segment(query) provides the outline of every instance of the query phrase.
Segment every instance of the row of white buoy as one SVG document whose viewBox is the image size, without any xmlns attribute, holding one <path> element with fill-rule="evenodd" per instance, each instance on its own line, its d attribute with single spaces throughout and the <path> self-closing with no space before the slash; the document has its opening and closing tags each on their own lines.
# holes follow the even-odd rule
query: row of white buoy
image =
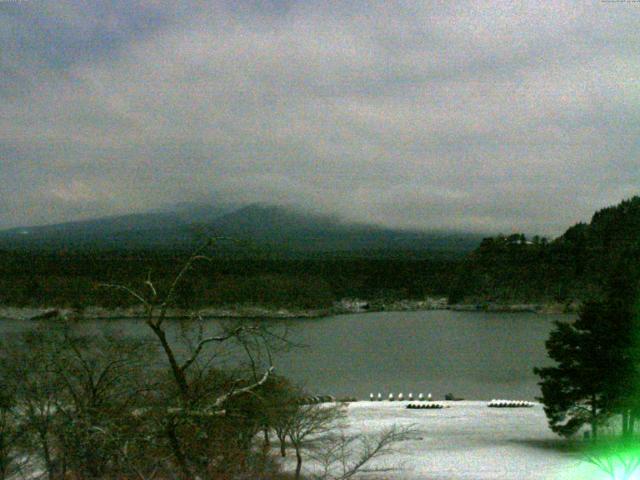
<svg viewBox="0 0 640 480">
<path fill-rule="evenodd" d="M 370 401 L 383 401 L 383 395 L 379 392 L 376 397 L 372 392 L 369 396 Z M 419 401 L 424 401 L 425 399 L 428 401 L 432 401 L 432 397 L 431 393 L 427 394 L 426 398 L 422 393 L 419 393 L 417 399 Z M 389 393 L 387 400 L 390 401 L 395 401 L 396 398 L 393 393 Z M 402 392 L 398 394 L 397 399 L 399 401 L 405 400 L 404 394 Z M 413 393 L 409 393 L 406 400 L 413 401 L 414 399 Z"/>
</svg>

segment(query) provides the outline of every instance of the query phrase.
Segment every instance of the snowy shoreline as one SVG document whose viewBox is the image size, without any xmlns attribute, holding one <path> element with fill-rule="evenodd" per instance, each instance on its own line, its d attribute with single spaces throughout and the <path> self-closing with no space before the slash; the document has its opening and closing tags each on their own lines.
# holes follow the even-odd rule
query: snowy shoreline
<svg viewBox="0 0 640 480">
<path fill-rule="evenodd" d="M 573 309 L 567 313 L 565 306 L 557 304 L 457 304 L 449 305 L 445 302 L 428 300 L 404 300 L 386 303 L 372 302 L 361 300 L 342 300 L 329 309 L 296 309 L 274 308 L 252 305 L 235 305 L 223 307 L 207 307 L 196 310 L 204 318 L 248 318 L 271 319 L 317 318 L 358 313 L 447 310 L 465 312 L 557 314 L 573 313 Z M 71 309 L 52 306 L 46 307 L 17 307 L 0 305 L 0 319 L 21 320 L 30 320 L 39 318 L 68 317 L 78 314 Z M 104 319 L 131 319 L 144 318 L 145 313 L 142 307 L 110 308 L 89 306 L 82 310 L 83 318 L 95 320 Z M 168 311 L 168 318 L 190 318 L 194 310 L 173 308 Z"/>
<path fill-rule="evenodd" d="M 357 401 L 347 405 L 348 435 L 374 435 L 394 425 L 401 427 L 414 426 L 417 431 L 415 438 L 397 445 L 394 454 L 374 461 L 372 467 L 393 467 L 399 469 L 379 477 L 365 477 L 405 480 L 464 480 L 550 480 L 576 478 L 600 478 L 596 477 L 575 477 L 577 472 L 584 473 L 591 472 L 576 450 L 570 447 L 576 444 L 562 439 L 550 431 L 541 405 L 536 403 L 532 408 L 504 409 L 487 407 L 487 401 L 442 401 L 448 408 L 429 410 L 406 409 L 407 401 Z"/>
</svg>

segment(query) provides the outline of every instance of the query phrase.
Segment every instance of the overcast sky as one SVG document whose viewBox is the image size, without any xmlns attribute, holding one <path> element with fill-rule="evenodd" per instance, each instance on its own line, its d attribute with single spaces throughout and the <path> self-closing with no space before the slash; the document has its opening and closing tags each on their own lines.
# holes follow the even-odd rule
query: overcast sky
<svg viewBox="0 0 640 480">
<path fill-rule="evenodd" d="M 356 220 L 399 227 L 558 234 L 577 221 L 588 220 L 594 211 L 640 192 L 640 3 L 595 1 L 476 2 L 328 1 L 117 1 L 0 0 L 0 227 L 37 224 L 154 209 L 184 201 L 264 202 L 299 205 Z"/>
</svg>

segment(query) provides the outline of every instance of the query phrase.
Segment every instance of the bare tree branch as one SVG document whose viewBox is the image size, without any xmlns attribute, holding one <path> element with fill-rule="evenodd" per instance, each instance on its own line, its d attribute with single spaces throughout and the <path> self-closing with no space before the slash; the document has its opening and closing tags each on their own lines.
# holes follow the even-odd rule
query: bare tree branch
<svg viewBox="0 0 640 480">
<path fill-rule="evenodd" d="M 213 406 L 217 408 L 221 407 L 226 401 L 233 397 L 246 393 L 250 392 L 256 388 L 262 385 L 266 382 L 273 371 L 274 371 L 275 367 L 271 366 L 264 374 L 262 378 L 258 381 L 246 387 L 240 389 L 234 390 L 217 398 Z"/>
<path fill-rule="evenodd" d="M 184 363 L 180 368 L 183 372 L 192 365 L 199 355 L 206 344 L 214 342 L 218 342 L 220 343 L 230 339 L 236 336 L 240 333 L 246 329 L 243 327 L 238 327 L 228 334 L 217 336 L 208 337 L 200 340 L 198 344 L 194 350 L 190 358 L 184 362 Z"/>
<path fill-rule="evenodd" d="M 384 430 L 377 435 L 371 436 L 347 436 L 343 431 L 338 436 L 330 435 L 321 441 L 319 448 L 315 448 L 310 451 L 311 457 L 317 462 L 322 471 L 312 476 L 319 480 L 347 480 L 359 473 L 387 473 L 401 469 L 400 465 L 388 466 L 376 466 L 369 468 L 364 467 L 373 460 L 394 453 L 394 446 L 399 442 L 414 438 L 417 432 L 414 426 L 401 427 L 393 426 Z"/>
<path fill-rule="evenodd" d="M 123 285 L 116 284 L 112 284 L 100 283 L 99 287 L 112 289 L 124 291 L 139 301 L 144 305 L 148 307 L 149 305 L 148 301 L 142 296 L 136 292 L 132 289 Z"/>
<path fill-rule="evenodd" d="M 185 275 L 191 268 L 195 262 L 202 260 L 210 261 L 210 258 L 200 253 L 209 246 L 209 243 L 202 247 L 192 255 L 184 265 L 172 283 L 167 294 L 162 302 L 160 314 L 157 322 L 158 326 L 162 323 L 166 315 L 167 310 L 171 304 L 177 287 Z"/>
<path fill-rule="evenodd" d="M 149 270 L 145 283 L 150 289 L 152 293 L 154 299 L 158 298 L 157 297 L 157 292 L 154 285 L 151 280 L 151 270 Z"/>
</svg>

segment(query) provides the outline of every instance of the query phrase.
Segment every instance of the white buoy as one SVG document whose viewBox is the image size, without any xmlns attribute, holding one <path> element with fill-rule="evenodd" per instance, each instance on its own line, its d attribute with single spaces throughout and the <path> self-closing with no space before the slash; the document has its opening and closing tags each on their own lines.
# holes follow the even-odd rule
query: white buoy
<svg viewBox="0 0 640 480">
<path fill-rule="evenodd" d="M 382 394 L 379 392 L 377 395 L 377 399 L 378 401 L 382 401 Z"/>
<path fill-rule="evenodd" d="M 398 395 L 398 399 L 399 401 L 403 401 L 404 400 L 404 396 L 402 392 L 401 391 Z"/>
<path fill-rule="evenodd" d="M 412 393 L 409 393 L 408 395 L 408 399 L 409 401 L 413 401 L 414 398 Z"/>
<path fill-rule="evenodd" d="M 375 398 L 373 393 L 370 393 L 369 397 L 370 401 L 374 401 Z"/>
<path fill-rule="evenodd" d="M 394 397 L 393 393 L 390 393 L 388 397 L 389 402 L 390 401 L 394 401 Z"/>
<path fill-rule="evenodd" d="M 418 398 L 419 401 L 423 401 L 424 399 L 424 395 L 421 393 L 419 393 Z"/>
<path fill-rule="evenodd" d="M 427 396 L 427 401 L 432 401 L 432 396 L 430 392 Z"/>
</svg>

